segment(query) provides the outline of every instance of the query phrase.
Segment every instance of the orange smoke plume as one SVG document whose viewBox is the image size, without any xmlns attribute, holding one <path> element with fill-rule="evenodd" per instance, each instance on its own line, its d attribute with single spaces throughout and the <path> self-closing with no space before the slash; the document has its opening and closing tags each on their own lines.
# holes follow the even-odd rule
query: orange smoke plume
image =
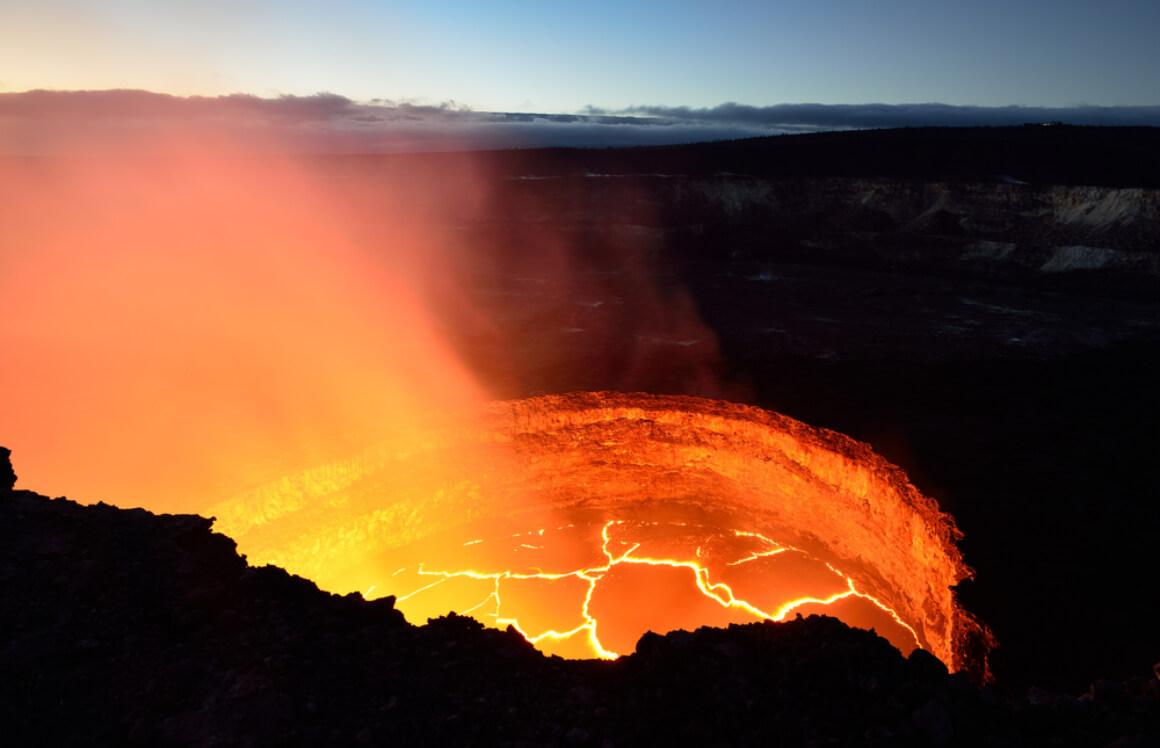
<svg viewBox="0 0 1160 748">
<path fill-rule="evenodd" d="M 243 156 L 218 146 L 151 145 L 134 156 L 7 159 L 0 168 L 0 351 L 0 417 L 5 443 L 19 454 L 23 485 L 85 501 L 103 499 L 165 511 L 198 510 L 228 492 L 331 458 L 341 449 L 403 429 L 416 413 L 464 404 L 481 394 L 470 377 L 441 342 L 422 304 L 423 258 L 438 256 L 441 239 L 413 198 L 391 182 L 374 185 L 375 221 L 391 231 L 377 234 L 347 207 L 340 178 L 325 181 L 287 158 Z"/>
</svg>

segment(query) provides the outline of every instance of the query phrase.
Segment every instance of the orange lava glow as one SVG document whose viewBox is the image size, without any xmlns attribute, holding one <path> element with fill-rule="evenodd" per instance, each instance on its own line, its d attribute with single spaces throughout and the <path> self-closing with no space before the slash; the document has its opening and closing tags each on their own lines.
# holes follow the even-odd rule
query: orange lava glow
<svg viewBox="0 0 1160 748">
<path fill-rule="evenodd" d="M 592 393 L 495 403 L 452 417 L 416 423 L 412 434 L 235 497 L 213 508 L 218 530 L 232 536 L 252 563 L 274 563 L 337 592 L 359 591 L 370 597 L 396 595 L 398 606 L 413 623 L 454 610 L 498 627 L 513 626 L 544 651 L 571 657 L 612 657 L 630 652 L 644 633 L 826 613 L 882 634 L 904 653 L 922 646 L 952 667 L 985 678 L 990 634 L 956 603 L 952 587 L 970 575 L 957 550 L 954 522 L 911 486 L 903 474 L 859 442 L 756 408 L 690 397 Z"/>
<path fill-rule="evenodd" d="M 387 587 L 398 596 L 397 607 L 414 620 L 422 620 L 455 610 L 498 627 L 513 626 L 546 653 L 569 657 L 613 658 L 631 652 L 642 633 L 783 619 L 794 613 L 828 612 L 853 625 L 874 629 L 907 654 L 919 645 L 917 634 L 889 608 L 871 596 L 857 592 L 853 581 L 831 566 L 760 535 L 737 530 L 726 532 L 706 526 L 613 520 L 601 526 L 599 547 L 604 558 L 596 565 L 565 571 L 543 571 L 545 562 L 552 568 L 552 549 L 581 542 L 592 529 L 572 526 L 515 535 L 507 539 L 510 559 L 501 570 L 494 555 L 481 555 L 482 566 L 472 569 L 427 563 L 394 572 Z M 481 546 L 486 541 L 478 540 L 464 546 Z M 463 608 L 473 596 L 480 602 Z"/>
<path fill-rule="evenodd" d="M 0 435 L 17 456 L 22 487 L 160 511 L 210 513 L 253 564 L 274 563 L 334 591 L 394 596 L 412 622 L 454 611 L 499 627 L 514 626 L 544 651 L 575 657 L 611 657 L 632 651 L 641 634 L 824 612 L 879 632 L 904 652 L 922 646 L 952 667 L 985 677 L 991 634 L 956 604 L 952 587 L 972 574 L 959 556 L 954 522 L 865 445 L 771 412 L 699 397 L 587 393 L 488 403 L 491 391 L 522 394 L 532 388 L 515 364 L 549 375 L 550 389 L 587 389 L 582 373 L 593 372 L 592 386 L 726 395 L 717 378 L 718 346 L 685 291 L 653 283 L 649 256 L 591 241 L 601 252 L 540 228 L 534 204 L 501 232 L 500 250 L 478 251 L 453 230 L 460 217 L 489 215 L 487 182 L 469 157 L 428 170 L 397 161 L 386 171 L 342 162 L 245 155 L 217 141 L 197 145 L 158 141 L 127 156 L 0 159 Z M 543 281 L 545 292 L 495 316 L 468 293 L 467 280 L 509 279 Z M 557 287 L 580 291 L 555 300 Z"/>
</svg>

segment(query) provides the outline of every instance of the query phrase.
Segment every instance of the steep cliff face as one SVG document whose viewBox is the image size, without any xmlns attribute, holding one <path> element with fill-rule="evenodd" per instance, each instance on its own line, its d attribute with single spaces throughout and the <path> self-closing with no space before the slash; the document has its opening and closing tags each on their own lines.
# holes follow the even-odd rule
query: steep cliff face
<svg viewBox="0 0 1160 748">
<path fill-rule="evenodd" d="M 1097 275 L 1102 293 L 1149 290 L 1160 285 L 1160 188 L 1025 184 L 1004 176 L 988 181 L 943 181 L 883 178 L 754 176 L 722 173 L 712 177 L 675 174 L 591 174 L 513 179 L 473 225 L 510 230 L 516 226 L 550 226 L 576 233 L 633 230 L 634 237 L 622 237 L 635 251 L 654 252 L 663 246 L 698 262 L 771 262 L 897 270 L 1081 286 Z"/>
<path fill-rule="evenodd" d="M 1160 190 L 970 182 L 931 182 L 834 178 L 789 180 L 725 176 L 659 183 L 655 191 L 669 226 L 674 227 L 698 260 L 789 260 L 811 264 L 854 263 L 861 265 L 1024 278 L 1098 270 L 1131 288 L 1160 282 Z M 727 258 L 716 254 L 723 245 L 729 247 Z"/>
</svg>

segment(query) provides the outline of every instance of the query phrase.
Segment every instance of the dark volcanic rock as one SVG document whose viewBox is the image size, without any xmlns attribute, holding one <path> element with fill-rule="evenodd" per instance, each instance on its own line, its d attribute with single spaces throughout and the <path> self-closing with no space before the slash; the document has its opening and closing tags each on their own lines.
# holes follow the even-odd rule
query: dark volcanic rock
<svg viewBox="0 0 1160 748">
<path fill-rule="evenodd" d="M 1149 677 L 1122 684 L 1098 682 L 1084 698 L 1032 695 L 1027 702 L 1001 703 L 921 653 L 905 659 L 883 639 L 826 617 L 643 636 L 634 654 L 615 662 L 561 660 L 542 656 L 514 631 L 489 630 L 470 618 L 451 615 L 417 628 L 406 623 L 388 598 L 368 603 L 356 595 L 336 597 L 275 567 L 251 568 L 235 554 L 233 541 L 210 531 L 211 519 L 77 504 L 20 490 L 0 506 L 0 717 L 6 745 L 151 745 L 254 746 L 315 744 L 600 745 L 681 744 L 764 745 L 1095 745 L 1160 737 L 1160 681 Z"/>
<path fill-rule="evenodd" d="M 8 448 L 0 447 L 0 493 L 11 491 L 13 488 L 17 477 L 12 466 L 10 458 L 11 452 Z"/>
</svg>

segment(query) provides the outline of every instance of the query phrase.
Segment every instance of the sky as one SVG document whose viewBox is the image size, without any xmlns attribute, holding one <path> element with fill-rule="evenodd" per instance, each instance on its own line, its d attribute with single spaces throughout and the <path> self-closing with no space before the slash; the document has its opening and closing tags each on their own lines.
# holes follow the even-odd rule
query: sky
<svg viewBox="0 0 1160 748">
<path fill-rule="evenodd" d="M 470 130 L 470 141 L 491 148 L 526 141 L 532 145 L 667 142 L 815 129 L 934 124 L 1009 124 L 1045 117 L 1083 124 L 1160 124 L 1160 4 L 1153 0 L 882 0 L 661 2 L 650 0 L 583 3 L 345 0 L 323 3 L 300 0 L 169 0 L 0 0 L 0 117 L 7 118 L 7 139 L 44 127 L 22 93 L 129 90 L 194 100 L 181 118 L 222 118 L 248 96 L 250 119 L 263 112 L 284 124 L 287 100 L 303 112 L 314 105 L 314 148 L 323 130 L 341 135 L 335 149 L 354 147 L 384 150 L 434 145 L 445 128 Z M 73 103 L 68 115 L 75 120 L 102 113 L 109 121 L 121 115 L 86 98 Z M 157 97 L 152 103 L 172 115 L 176 102 Z M 141 97 L 121 122 L 141 116 Z M 536 120 L 482 115 L 555 115 Z"/>
<path fill-rule="evenodd" d="M 391 422 L 433 391 L 478 397 L 476 383 L 433 331 L 423 300 L 407 296 L 420 277 L 453 278 L 468 252 L 436 230 L 489 203 L 487 192 L 467 171 L 391 183 L 305 179 L 296 158 L 234 159 L 231 149 L 301 153 L 341 153 L 677 143 L 818 130 L 919 125 L 990 125 L 1047 122 L 1160 125 L 1160 0 L 857 0 L 487 2 L 353 0 L 0 0 L 0 155 L 107 154 L 157 149 L 173 159 L 0 159 L 0 350 L 20 366 L 0 366 L 0 424 L 26 486 L 87 496 L 149 496 L 161 485 L 188 487 L 289 453 L 313 455 L 335 435 Z M 550 237 L 526 250 L 536 262 L 575 267 L 568 237 Z M 659 338 L 647 314 L 610 331 L 636 341 Z M 684 331 L 687 309 L 657 304 L 663 324 Z M 393 356 L 381 340 L 407 340 L 406 357 Z M 478 314 L 483 338 L 499 327 Z"/>
</svg>

